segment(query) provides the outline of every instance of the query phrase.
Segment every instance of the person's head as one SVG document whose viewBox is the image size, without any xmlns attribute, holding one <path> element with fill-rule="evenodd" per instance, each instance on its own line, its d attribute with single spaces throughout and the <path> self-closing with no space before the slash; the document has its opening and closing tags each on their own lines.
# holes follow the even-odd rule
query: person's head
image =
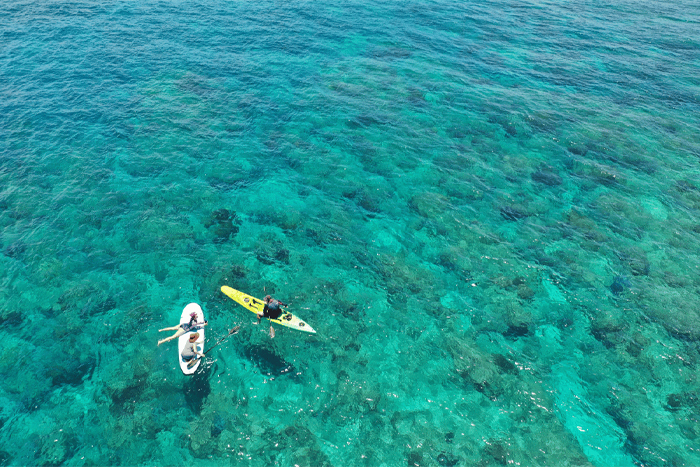
<svg viewBox="0 0 700 467">
<path fill-rule="evenodd" d="M 266 295 L 264 299 L 265 302 L 268 303 L 271 301 L 271 297 L 270 295 Z"/>
<path fill-rule="evenodd" d="M 194 312 L 190 314 L 190 323 L 198 321 L 197 320 L 197 314 Z"/>
<path fill-rule="evenodd" d="M 199 333 L 197 332 L 190 334 L 189 341 L 190 343 L 195 342 L 199 337 Z"/>
</svg>

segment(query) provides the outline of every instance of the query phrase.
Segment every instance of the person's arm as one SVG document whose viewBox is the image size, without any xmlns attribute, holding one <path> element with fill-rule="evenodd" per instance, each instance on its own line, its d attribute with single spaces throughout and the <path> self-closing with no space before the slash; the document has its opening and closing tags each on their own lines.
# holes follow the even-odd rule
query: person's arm
<svg viewBox="0 0 700 467">
<path fill-rule="evenodd" d="M 200 358 L 205 356 L 205 354 L 199 351 L 198 348 L 197 344 L 198 343 L 194 342 L 190 344 L 195 358 Z"/>
</svg>

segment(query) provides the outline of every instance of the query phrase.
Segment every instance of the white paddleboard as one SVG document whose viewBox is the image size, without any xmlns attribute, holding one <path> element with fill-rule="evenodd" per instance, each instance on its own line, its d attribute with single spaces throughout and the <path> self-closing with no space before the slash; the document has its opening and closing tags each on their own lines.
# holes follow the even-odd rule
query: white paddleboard
<svg viewBox="0 0 700 467">
<path fill-rule="evenodd" d="M 205 338 L 203 325 L 205 320 L 201 307 L 195 303 L 189 303 L 183 310 L 180 321 L 180 324 L 188 324 L 190 321 L 190 316 L 193 312 L 197 314 L 197 324 L 201 325 L 201 327 L 195 327 L 189 332 L 185 333 L 178 338 L 178 359 L 181 370 L 186 375 L 194 374 L 201 362 L 201 358 L 197 359 L 196 363 L 192 367 L 188 368 L 188 361 L 183 360 L 181 355 L 185 347 L 189 342 L 189 336 L 195 332 L 199 332 L 199 337 L 196 342 L 198 351 L 203 352 L 204 340 Z"/>
</svg>

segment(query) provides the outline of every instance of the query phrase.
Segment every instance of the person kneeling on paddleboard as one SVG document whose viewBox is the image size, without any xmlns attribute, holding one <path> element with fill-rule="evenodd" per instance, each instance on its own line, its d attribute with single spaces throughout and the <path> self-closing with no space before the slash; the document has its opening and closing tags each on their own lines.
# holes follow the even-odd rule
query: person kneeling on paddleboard
<svg viewBox="0 0 700 467">
<path fill-rule="evenodd" d="M 158 341 L 158 346 L 165 342 L 169 341 L 173 339 L 177 338 L 185 333 L 190 331 L 196 328 L 200 328 L 207 325 L 208 321 L 205 320 L 203 324 L 201 323 L 197 323 L 197 314 L 193 312 L 190 315 L 190 321 L 186 324 L 184 323 L 177 326 L 160 329 L 158 332 L 176 330 L 175 334 L 167 338 Z"/>
<path fill-rule="evenodd" d="M 258 319 L 258 323 L 260 322 L 261 318 L 265 317 L 271 319 L 278 319 L 284 312 L 281 307 L 287 305 L 283 303 L 278 300 L 274 299 L 269 295 L 267 295 L 264 300 L 265 304 L 262 313 L 257 313 Z M 275 333 L 274 328 L 270 324 L 270 334 L 271 338 L 275 338 Z"/>
<path fill-rule="evenodd" d="M 199 333 L 194 331 L 189 337 L 189 342 L 185 346 L 181 354 L 181 356 L 184 361 L 189 361 L 195 358 L 204 358 L 205 354 L 197 350 L 197 344 L 196 342 L 199 337 Z"/>
</svg>

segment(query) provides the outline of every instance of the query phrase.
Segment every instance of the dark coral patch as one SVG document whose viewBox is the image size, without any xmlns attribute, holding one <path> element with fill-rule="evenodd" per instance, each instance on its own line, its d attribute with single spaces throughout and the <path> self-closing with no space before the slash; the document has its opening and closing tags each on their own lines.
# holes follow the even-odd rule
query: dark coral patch
<svg viewBox="0 0 700 467">
<path fill-rule="evenodd" d="M 515 221 L 523 219 L 529 216 L 529 214 L 517 208 L 510 206 L 502 206 L 500 209 L 500 213 L 503 218 L 509 221 Z"/>
<path fill-rule="evenodd" d="M 613 294 L 617 296 L 621 294 L 630 287 L 630 283 L 628 279 L 623 276 L 618 275 L 614 277 L 612 284 L 610 285 L 610 289 Z"/>
<path fill-rule="evenodd" d="M 215 236 L 214 243 L 220 244 L 228 241 L 233 236 L 238 233 L 239 229 L 237 222 L 237 217 L 235 212 L 222 208 L 214 211 L 208 220 L 204 224 L 205 228 L 212 230 Z M 233 224 L 235 220 L 237 224 Z"/>
<path fill-rule="evenodd" d="M 562 184 L 562 178 L 557 174 L 549 170 L 543 169 L 535 172 L 531 175 L 531 179 L 536 182 L 549 186 L 557 186 Z"/>
</svg>

